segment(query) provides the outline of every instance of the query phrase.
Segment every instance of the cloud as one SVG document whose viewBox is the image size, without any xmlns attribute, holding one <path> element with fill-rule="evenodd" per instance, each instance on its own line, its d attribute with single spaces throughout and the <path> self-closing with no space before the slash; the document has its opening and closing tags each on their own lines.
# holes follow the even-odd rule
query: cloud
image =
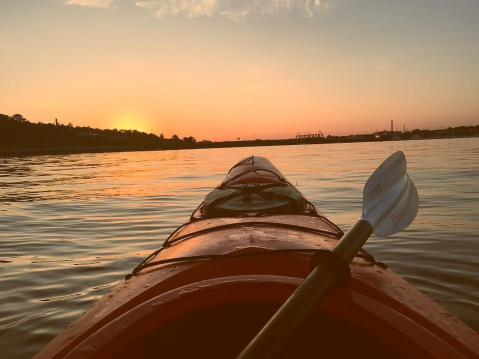
<svg viewBox="0 0 479 359">
<path fill-rule="evenodd" d="M 155 0 L 150 1 L 139 1 L 135 2 L 135 5 L 154 11 L 156 17 L 161 18 L 167 15 L 174 15 L 183 14 L 188 17 L 213 16 L 216 8 L 217 0 L 165 0 L 161 1 Z"/>
<path fill-rule="evenodd" d="M 306 17 L 314 18 L 316 14 L 323 12 L 331 12 L 336 6 L 337 0 L 144 0 L 135 2 L 135 5 L 152 11 L 156 17 L 161 18 L 168 16 L 183 15 L 191 18 L 205 16 L 211 17 L 216 16 L 222 16 L 239 22 L 249 16 L 283 16 L 294 13 L 299 13 Z"/>
<path fill-rule="evenodd" d="M 114 0 L 68 0 L 64 2 L 64 5 L 77 5 L 89 7 L 104 8 L 109 8 L 111 4 Z"/>
<path fill-rule="evenodd" d="M 139 1 L 135 2 L 135 5 L 143 8 L 147 8 L 148 9 L 153 8 L 159 5 L 159 2 L 157 1 Z"/>
</svg>

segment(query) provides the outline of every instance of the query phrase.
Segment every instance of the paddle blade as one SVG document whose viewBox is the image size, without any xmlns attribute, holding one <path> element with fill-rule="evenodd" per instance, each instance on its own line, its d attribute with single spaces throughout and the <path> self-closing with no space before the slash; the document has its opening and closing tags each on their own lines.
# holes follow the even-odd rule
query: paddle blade
<svg viewBox="0 0 479 359">
<path fill-rule="evenodd" d="M 363 195 L 363 213 L 361 219 L 368 221 L 371 225 L 375 234 L 381 236 L 387 236 L 399 232 L 411 224 L 416 217 L 419 206 L 419 200 L 416 188 L 407 174 L 406 160 L 403 152 L 399 151 L 392 155 L 378 167 L 378 168 L 371 176 L 365 185 Z"/>
</svg>

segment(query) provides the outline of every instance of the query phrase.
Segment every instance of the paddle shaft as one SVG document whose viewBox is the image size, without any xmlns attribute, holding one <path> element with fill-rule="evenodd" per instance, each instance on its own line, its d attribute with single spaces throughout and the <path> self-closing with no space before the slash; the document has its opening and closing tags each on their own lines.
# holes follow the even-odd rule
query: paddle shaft
<svg viewBox="0 0 479 359">
<path fill-rule="evenodd" d="M 318 305 L 334 285 L 338 274 L 326 263 L 319 263 L 305 280 L 300 285 L 260 332 L 236 359 L 266 359 L 273 358 L 287 341 L 301 322 L 305 315 L 314 307 Z M 338 254 L 349 264 L 372 233 L 372 227 L 367 221 L 359 220 L 336 245 L 332 250 Z"/>
</svg>

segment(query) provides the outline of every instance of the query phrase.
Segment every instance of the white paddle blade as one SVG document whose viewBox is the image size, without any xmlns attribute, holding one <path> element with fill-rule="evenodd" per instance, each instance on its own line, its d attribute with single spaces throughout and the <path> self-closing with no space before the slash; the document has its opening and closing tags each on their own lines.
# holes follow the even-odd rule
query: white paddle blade
<svg viewBox="0 0 479 359">
<path fill-rule="evenodd" d="M 368 221 L 371 225 L 375 234 L 381 236 L 387 236 L 399 232 L 411 224 L 415 218 L 417 214 L 419 206 L 419 200 L 416 188 L 407 174 L 406 160 L 403 152 L 399 151 L 390 156 L 387 160 L 383 162 L 371 176 L 364 187 L 363 200 L 363 213 L 361 219 Z"/>
</svg>

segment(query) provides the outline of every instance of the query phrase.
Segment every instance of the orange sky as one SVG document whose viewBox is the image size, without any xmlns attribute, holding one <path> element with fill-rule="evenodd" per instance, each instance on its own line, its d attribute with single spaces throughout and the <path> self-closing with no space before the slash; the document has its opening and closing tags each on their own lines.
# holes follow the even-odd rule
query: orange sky
<svg viewBox="0 0 479 359">
<path fill-rule="evenodd" d="M 474 1 L 451 1 L 441 0 L 414 2 L 265 0 L 261 2 L 245 0 L 165 0 L 145 1 L 123 0 L 1 0 L 0 9 L 0 113 L 10 114 L 20 113 L 33 122 L 53 122 L 56 117 L 61 123 L 106 128 L 128 128 L 172 136 L 193 136 L 197 139 L 221 140 L 265 138 L 292 138 L 298 133 L 322 131 L 326 135 L 368 133 L 389 128 L 391 119 L 399 129 L 431 128 L 479 124 L 479 3 Z"/>
</svg>

